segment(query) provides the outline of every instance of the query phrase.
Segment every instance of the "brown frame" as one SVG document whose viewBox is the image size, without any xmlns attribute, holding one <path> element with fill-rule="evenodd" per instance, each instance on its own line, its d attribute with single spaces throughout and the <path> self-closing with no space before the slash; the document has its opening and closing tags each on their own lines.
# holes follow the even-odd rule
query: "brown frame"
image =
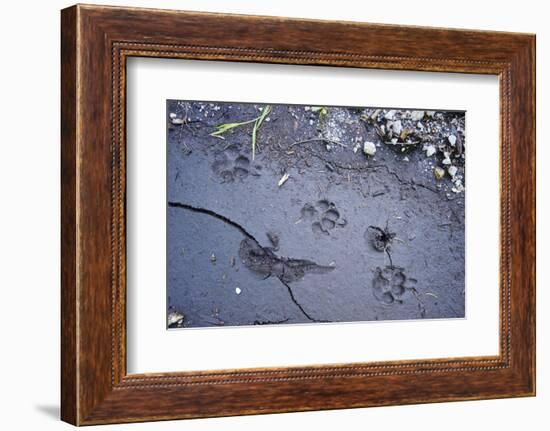
<svg viewBox="0 0 550 431">
<path fill-rule="evenodd" d="M 61 44 L 62 48 L 62 149 L 62 327 L 61 419 L 78 425 L 359 407 L 535 395 L 535 35 L 232 15 L 79 5 L 62 10 Z M 492 74 L 500 76 L 501 134 L 501 305 L 500 352 L 499 356 L 280 368 L 126 375 L 125 356 L 125 60 L 130 56 L 339 66 L 369 68 Z"/>
</svg>

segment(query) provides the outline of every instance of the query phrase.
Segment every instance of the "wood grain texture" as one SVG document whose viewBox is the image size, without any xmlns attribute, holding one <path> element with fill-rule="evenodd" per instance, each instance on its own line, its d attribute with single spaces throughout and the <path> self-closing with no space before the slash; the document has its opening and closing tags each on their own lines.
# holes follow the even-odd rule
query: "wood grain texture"
<svg viewBox="0 0 550 431">
<path fill-rule="evenodd" d="M 77 117 L 76 113 L 77 97 L 76 71 L 77 57 L 77 31 L 76 8 L 72 8 L 62 14 L 61 33 L 61 206 L 61 253 L 62 257 L 61 276 L 61 312 L 62 316 L 61 337 L 61 416 L 67 421 L 73 423 L 77 422 L 77 376 L 78 372 L 77 357 L 77 310 L 76 287 L 76 214 L 77 210 L 76 201 L 76 131 Z"/>
<path fill-rule="evenodd" d="M 76 425 L 326 409 L 534 395 L 535 391 L 535 66 L 535 39 L 533 35 L 260 17 L 80 5 L 62 10 L 62 419 Z M 126 375 L 125 324 L 126 273 L 125 246 L 126 59 L 131 56 L 336 66 L 491 74 L 500 76 L 501 134 L 501 175 L 500 354 L 495 357 L 442 358 L 430 360 L 257 369 Z"/>
</svg>

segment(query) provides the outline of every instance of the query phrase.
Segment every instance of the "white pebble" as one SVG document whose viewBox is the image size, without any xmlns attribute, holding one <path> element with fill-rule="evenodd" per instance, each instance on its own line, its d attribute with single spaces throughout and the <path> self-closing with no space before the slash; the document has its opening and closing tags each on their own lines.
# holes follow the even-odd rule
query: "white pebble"
<svg viewBox="0 0 550 431">
<path fill-rule="evenodd" d="M 435 146 L 431 145 L 427 145 L 429 146 L 425 146 L 426 156 L 429 157 L 436 153 L 436 149 Z"/>
<path fill-rule="evenodd" d="M 424 116 L 425 112 L 423 111 L 412 111 L 411 114 L 411 119 L 415 121 L 421 120 Z"/>
<path fill-rule="evenodd" d="M 453 177 L 455 176 L 458 170 L 459 169 L 455 166 L 449 166 L 447 170 L 450 176 Z"/>
<path fill-rule="evenodd" d="M 449 143 L 453 146 L 455 146 L 456 141 L 457 139 L 455 135 L 449 135 L 448 138 Z"/>
<path fill-rule="evenodd" d="M 402 130 L 402 124 L 400 120 L 399 120 L 392 122 L 392 128 L 393 132 L 397 135 L 400 135 Z"/>
<path fill-rule="evenodd" d="M 177 117 L 177 114 L 175 113 L 170 113 L 169 115 L 171 119 L 173 119 Z"/>
<path fill-rule="evenodd" d="M 238 287 L 236 287 L 235 290 L 236 294 L 239 295 L 241 294 L 242 290 Z"/>
<path fill-rule="evenodd" d="M 373 156 L 376 152 L 376 146 L 373 142 L 365 141 L 363 145 L 363 150 L 365 154 L 369 156 Z"/>
</svg>

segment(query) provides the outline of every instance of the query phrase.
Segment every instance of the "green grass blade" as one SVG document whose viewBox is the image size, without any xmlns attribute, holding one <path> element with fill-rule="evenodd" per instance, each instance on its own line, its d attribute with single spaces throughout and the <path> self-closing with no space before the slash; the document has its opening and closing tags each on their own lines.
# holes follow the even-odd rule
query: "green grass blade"
<svg viewBox="0 0 550 431">
<path fill-rule="evenodd" d="M 271 109 L 272 109 L 270 105 L 266 105 L 262 110 L 261 115 L 258 117 L 257 122 L 257 127 L 259 130 L 259 128 L 264 120 L 271 111 Z"/>
<path fill-rule="evenodd" d="M 257 129 L 258 122 L 257 121 L 254 125 L 252 132 L 252 160 L 256 159 L 255 158 L 256 139 Z"/>
<path fill-rule="evenodd" d="M 255 157 L 255 154 L 257 138 L 257 132 L 261 125 L 264 120 L 271 111 L 271 107 L 270 105 L 266 105 L 262 110 L 261 114 L 260 115 L 256 120 L 252 131 L 252 158 L 254 161 Z"/>
<path fill-rule="evenodd" d="M 242 126 L 257 121 L 257 118 L 254 118 L 254 119 L 243 122 L 235 123 L 228 123 L 217 125 L 215 126 L 216 130 L 209 135 L 211 136 L 217 136 L 222 134 L 234 128 Z"/>
</svg>

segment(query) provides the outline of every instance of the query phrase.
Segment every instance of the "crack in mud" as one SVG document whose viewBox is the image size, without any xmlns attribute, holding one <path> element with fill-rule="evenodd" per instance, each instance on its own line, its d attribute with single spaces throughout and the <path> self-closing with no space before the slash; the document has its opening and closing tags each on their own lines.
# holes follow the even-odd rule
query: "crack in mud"
<svg viewBox="0 0 550 431">
<path fill-rule="evenodd" d="M 280 324 L 288 322 L 291 319 L 287 318 L 286 319 L 278 320 L 256 320 L 252 323 L 255 325 L 263 325 Z"/>
<path fill-rule="evenodd" d="M 245 236 L 250 239 L 259 244 L 255 237 L 247 231 L 244 227 L 230 219 L 224 216 L 206 208 L 196 207 L 186 204 L 179 202 L 169 201 L 167 206 L 178 208 L 185 209 L 190 211 L 209 215 L 222 221 L 234 227 L 238 230 Z"/>
<path fill-rule="evenodd" d="M 241 225 L 225 216 L 211 210 L 179 202 L 169 201 L 167 206 L 182 209 L 211 216 L 237 229 L 246 238 L 241 241 L 239 249 L 239 255 L 244 265 L 250 270 L 266 276 L 264 279 L 274 276 L 285 286 L 292 301 L 306 318 L 312 322 L 319 323 L 326 323 L 331 321 L 316 319 L 307 312 L 296 298 L 291 287 L 288 283 L 299 280 L 308 273 L 314 273 L 323 274 L 331 271 L 336 267 L 319 265 L 310 260 L 281 257 L 275 254 L 276 247 L 263 247 L 257 239 Z"/>
</svg>

